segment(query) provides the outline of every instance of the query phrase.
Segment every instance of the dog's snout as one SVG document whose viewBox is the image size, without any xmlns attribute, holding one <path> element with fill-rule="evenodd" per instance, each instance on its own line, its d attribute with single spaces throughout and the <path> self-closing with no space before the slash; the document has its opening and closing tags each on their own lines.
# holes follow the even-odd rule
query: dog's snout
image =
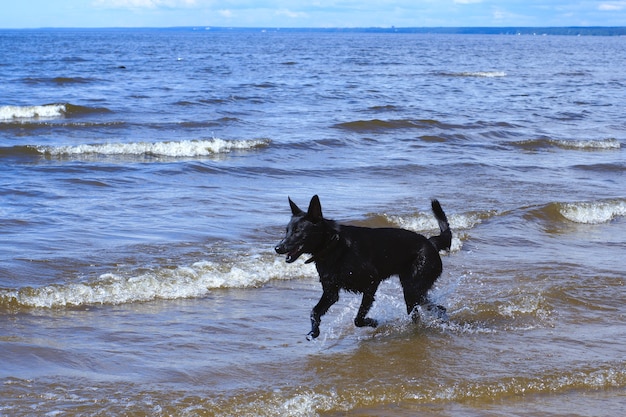
<svg viewBox="0 0 626 417">
<path fill-rule="evenodd" d="M 281 242 L 275 247 L 275 251 L 279 254 L 284 254 L 286 252 L 284 246 L 285 245 Z"/>
</svg>

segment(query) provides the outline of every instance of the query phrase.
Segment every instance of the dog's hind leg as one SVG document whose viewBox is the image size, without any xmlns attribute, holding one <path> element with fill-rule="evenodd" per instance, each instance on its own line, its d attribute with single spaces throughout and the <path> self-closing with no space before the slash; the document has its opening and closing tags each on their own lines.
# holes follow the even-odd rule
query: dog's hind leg
<svg viewBox="0 0 626 417">
<path fill-rule="evenodd" d="M 427 294 L 432 284 L 427 286 L 419 285 L 420 281 L 412 277 L 404 280 L 402 276 L 400 278 L 403 289 L 407 312 L 415 322 L 419 321 L 419 313 L 417 309 L 418 306 L 423 306 L 426 310 L 435 314 L 439 318 L 447 321 L 446 307 L 436 304 L 429 300 Z"/>
<path fill-rule="evenodd" d="M 312 309 L 310 317 L 312 327 L 307 336 L 309 340 L 317 338 L 320 333 L 319 327 L 321 322 L 321 318 L 333 304 L 337 302 L 339 298 L 339 288 L 333 287 L 324 287 L 322 296 L 316 306 Z"/>
<path fill-rule="evenodd" d="M 428 300 L 426 295 L 429 288 L 425 287 L 419 285 L 419 281 L 414 278 L 412 274 L 406 274 L 409 276 L 404 275 L 400 275 L 400 281 L 402 285 L 405 302 L 407 310 L 407 314 L 411 315 L 416 320 L 416 307 L 423 304 L 427 304 Z"/>
<path fill-rule="evenodd" d="M 415 321 L 419 318 L 416 308 L 421 305 L 425 306 L 429 311 L 436 309 L 443 312 L 441 315 L 445 314 L 445 307 L 438 306 L 429 301 L 427 294 L 441 273 L 441 262 L 438 257 L 429 260 L 429 258 L 423 259 L 419 257 L 415 260 L 413 265 L 407 270 L 399 274 L 400 281 L 403 288 L 404 297 L 407 309 L 407 314 L 411 315 Z"/>
<path fill-rule="evenodd" d="M 370 289 L 363 293 L 363 296 L 361 304 L 354 322 L 357 327 L 377 327 L 378 323 L 375 319 L 370 318 L 366 317 L 375 299 L 374 295 L 377 289 L 377 285 L 372 289 Z"/>
</svg>

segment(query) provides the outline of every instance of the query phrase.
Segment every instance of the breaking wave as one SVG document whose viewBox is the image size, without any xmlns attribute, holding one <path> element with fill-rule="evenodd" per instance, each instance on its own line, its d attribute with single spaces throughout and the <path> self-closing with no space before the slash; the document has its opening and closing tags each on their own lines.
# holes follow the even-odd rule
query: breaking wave
<svg viewBox="0 0 626 417">
<path fill-rule="evenodd" d="M 0 289 L 0 309 L 35 308 L 57 308 L 104 304 L 120 304 L 151 301 L 159 299 L 180 299 L 204 297 L 214 290 L 228 288 L 245 288 L 259 286 L 276 279 L 291 279 L 306 275 L 308 269 L 300 263 L 293 265 L 285 263 L 283 258 L 258 256 L 249 259 L 242 265 L 203 261 L 195 263 L 190 266 L 180 266 L 176 268 L 159 268 L 153 271 L 131 276 L 125 276 L 113 273 L 107 273 L 90 282 L 55 284 L 36 288 L 28 287 L 17 289 Z M 314 275 L 315 270 L 311 267 L 309 274 Z"/>
<path fill-rule="evenodd" d="M 74 105 L 67 103 L 63 104 L 53 104 L 26 106 L 18 106 L 10 105 L 0 106 L 0 123 L 15 122 L 23 122 L 41 119 L 47 120 L 77 115 L 93 113 L 107 113 L 111 111 L 105 108 L 97 108 Z"/>
<path fill-rule="evenodd" d="M 62 117 L 65 112 L 65 104 L 48 104 L 50 105 L 34 106 L 0 106 L 0 122 L 31 119 L 42 118 L 48 119 Z"/>
<path fill-rule="evenodd" d="M 535 139 L 512 142 L 512 145 L 529 151 L 536 151 L 544 149 L 557 148 L 567 150 L 587 150 L 591 151 L 596 150 L 615 150 L 621 148 L 621 144 L 616 138 L 580 140 L 562 140 L 556 139 L 542 138 L 540 139 Z"/>
<path fill-rule="evenodd" d="M 438 230 L 438 224 L 436 218 L 430 213 L 418 213 L 414 215 L 402 216 L 385 214 L 384 217 L 391 223 L 403 228 L 416 231 L 433 230 Z M 487 211 L 485 212 L 454 213 L 448 216 L 451 229 L 470 229 L 483 221 L 496 215 L 496 211 Z"/>
<path fill-rule="evenodd" d="M 531 209 L 525 214 L 525 218 L 531 221 L 538 221 L 545 224 L 549 230 L 556 231 L 560 231 L 562 227 L 568 224 L 584 224 L 591 225 L 608 223 L 620 217 L 626 217 L 626 199 L 607 199 L 607 200 L 573 202 L 555 202 Z"/>
<path fill-rule="evenodd" d="M 220 410 L 216 415 L 248 415 L 267 416 L 280 414 L 285 415 L 312 416 L 324 415 L 323 411 L 352 410 L 362 407 L 375 407 L 382 397 L 387 404 L 395 404 L 390 415 L 416 415 L 416 405 L 452 402 L 491 402 L 514 396 L 564 393 L 574 390 L 622 389 L 626 384 L 626 370 L 622 363 L 607 363 L 597 367 L 582 367 L 559 370 L 549 370 L 539 375 L 492 378 L 487 377 L 475 380 L 464 379 L 458 382 L 435 384 L 407 384 L 399 387 L 372 382 L 366 390 L 349 384 L 340 388 L 332 387 L 322 390 L 304 386 L 291 387 L 289 389 L 258 393 L 254 399 L 244 394 L 238 395 L 211 405 Z M 382 415 L 389 413 L 388 409 L 366 408 L 368 415 Z M 405 413 L 397 412 L 404 409 L 413 411 Z"/>
<path fill-rule="evenodd" d="M 91 281 L 75 282 L 37 287 L 26 287 L 15 289 L 0 289 L 0 309 L 39 308 L 58 308 L 102 304 L 119 304 L 150 301 L 161 299 L 178 299 L 203 297 L 215 290 L 225 288 L 245 288 L 261 286 L 272 280 L 316 277 L 314 266 L 306 266 L 300 261 L 293 264 L 285 264 L 284 258 L 260 254 L 247 257 L 245 263 L 202 261 L 186 266 L 156 268 L 150 271 L 138 274 L 106 273 Z M 556 223 L 572 222 L 582 224 L 594 224 L 607 223 L 618 217 L 626 217 L 626 199 L 616 199 L 586 202 L 550 203 L 527 213 L 534 218 Z M 410 215 L 375 215 L 366 220 L 362 224 L 376 227 L 387 226 L 400 227 L 430 235 L 435 234 L 438 229 L 436 219 L 428 212 L 420 212 Z M 453 231 L 452 252 L 461 250 L 467 231 L 487 220 L 503 214 L 495 211 L 455 213 L 448 216 Z M 497 316 L 510 317 L 522 314 L 541 315 L 546 313 L 546 308 L 541 298 L 522 297 L 497 306 Z"/>
<path fill-rule="evenodd" d="M 453 233 L 453 237 L 450 251 L 454 252 L 460 250 L 462 246 L 462 235 L 458 232 L 471 229 L 485 220 L 497 215 L 496 211 L 455 213 L 448 216 L 449 223 Z M 435 235 L 439 229 L 436 218 L 430 213 L 425 212 L 407 216 L 383 214 L 383 219 L 391 225 L 414 231 L 420 233 L 428 231 L 427 235 Z"/>
<path fill-rule="evenodd" d="M 586 202 L 562 203 L 558 205 L 559 211 L 563 217 L 572 222 L 584 224 L 597 224 L 606 223 L 618 217 L 622 217 L 626 216 L 626 200 L 604 200 L 606 201 Z"/>
<path fill-rule="evenodd" d="M 438 378 L 431 381 L 408 380 L 392 384 L 380 382 L 377 378 L 371 378 L 366 389 L 352 380 L 341 386 L 311 382 L 292 384 L 285 383 L 279 388 L 265 387 L 252 391 L 235 390 L 228 395 L 207 396 L 172 388 L 166 393 L 154 389 L 147 383 L 138 394 L 124 382 L 100 383 L 94 387 L 89 384 L 79 384 L 71 390 L 57 384 L 52 385 L 41 378 L 30 380 L 8 378 L 3 381 L 9 408 L 35 410 L 60 409 L 70 404 L 77 408 L 95 412 L 88 414 L 121 415 L 199 415 L 224 416 L 287 416 L 314 417 L 328 415 L 436 415 L 432 410 L 444 410 L 437 415 L 463 415 L 458 412 L 446 412 L 446 410 L 471 410 L 465 415 L 479 415 L 471 412 L 476 404 L 487 404 L 496 409 L 493 404 L 518 401 L 532 403 L 541 395 L 552 396 L 569 393 L 585 402 L 597 397 L 592 403 L 609 413 L 584 413 L 571 415 L 619 415 L 619 410 L 615 410 L 613 400 L 606 411 L 602 406 L 602 390 L 623 390 L 626 385 L 626 369 L 623 363 L 607 361 L 596 366 L 581 365 L 559 369 L 549 368 L 537 374 L 502 376 L 485 375 L 480 378 Z M 46 395 L 25 395 L 28 389 L 40 389 Z M 566 395 L 556 399 L 565 403 L 570 398 Z M 530 411 L 526 415 L 547 415 Z M 524 415 L 518 412 L 504 415 Z M 619 392 L 614 395 L 619 398 Z"/>
<path fill-rule="evenodd" d="M 439 74 L 444 76 L 455 77 L 481 77 L 486 78 L 505 77 L 507 76 L 506 72 L 500 71 L 464 71 L 462 72 L 440 72 Z"/>
<path fill-rule="evenodd" d="M 247 140 L 225 140 L 217 138 L 203 140 L 191 140 L 156 142 L 113 143 L 76 145 L 72 146 L 38 146 L 34 148 L 40 153 L 49 156 L 104 155 L 102 156 L 121 155 L 136 156 L 140 155 L 174 157 L 190 157 L 207 156 L 239 150 L 247 150 L 266 146 L 271 142 L 267 139 Z"/>
</svg>

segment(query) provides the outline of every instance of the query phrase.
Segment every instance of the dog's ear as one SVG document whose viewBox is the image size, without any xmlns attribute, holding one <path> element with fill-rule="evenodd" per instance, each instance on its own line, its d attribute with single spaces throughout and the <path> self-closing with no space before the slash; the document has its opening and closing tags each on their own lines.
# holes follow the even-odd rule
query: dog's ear
<svg viewBox="0 0 626 417">
<path fill-rule="evenodd" d="M 293 215 L 298 215 L 303 213 L 303 211 L 288 197 L 289 202 L 291 210 Z"/>
<path fill-rule="evenodd" d="M 308 217 L 315 222 L 323 219 L 321 204 L 318 196 L 314 195 L 311 200 L 309 206 L 307 213 Z"/>
</svg>

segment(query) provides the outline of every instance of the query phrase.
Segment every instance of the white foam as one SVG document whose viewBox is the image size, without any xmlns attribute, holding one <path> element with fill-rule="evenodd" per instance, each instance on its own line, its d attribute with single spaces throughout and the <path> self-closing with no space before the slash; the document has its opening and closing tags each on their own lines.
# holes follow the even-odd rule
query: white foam
<svg viewBox="0 0 626 417">
<path fill-rule="evenodd" d="M 438 223 L 435 217 L 430 213 L 418 213 L 418 214 L 406 217 L 407 216 L 384 215 L 388 221 L 406 229 L 415 231 L 438 230 Z M 471 213 L 459 214 L 453 214 L 448 216 L 449 224 L 452 229 L 470 229 L 482 222 L 482 219 L 486 216 L 491 216 L 493 213 L 482 214 L 477 212 L 469 212 Z"/>
<path fill-rule="evenodd" d="M 486 78 L 505 77 L 507 76 L 507 73 L 503 71 L 463 71 L 461 72 L 444 72 L 441 74 L 445 75 L 459 77 L 482 77 Z"/>
<path fill-rule="evenodd" d="M 575 223 L 590 224 L 597 224 L 606 223 L 618 217 L 626 216 L 626 200 L 609 200 L 605 201 L 589 202 L 565 203 L 560 206 L 560 213 L 567 219 Z"/>
<path fill-rule="evenodd" d="M 64 116 L 67 107 L 63 104 L 48 104 L 50 105 L 32 106 L 14 106 L 10 105 L 4 106 L 0 106 L 0 122 L 5 122 L 9 121 L 43 118 L 56 118 Z"/>
<path fill-rule="evenodd" d="M 499 77 L 504 77 L 507 75 L 506 72 L 500 71 L 478 71 L 474 72 L 463 72 L 458 75 L 473 77 L 484 77 L 488 78 Z"/>
<path fill-rule="evenodd" d="M 318 416 L 316 409 L 321 408 L 332 408 L 336 403 L 335 396 L 317 393 L 312 390 L 304 393 L 299 393 L 290 398 L 286 399 L 279 407 L 280 412 L 276 415 L 301 417 L 312 416 L 310 417 Z"/>
<path fill-rule="evenodd" d="M 541 394 L 552 395 L 556 393 L 581 392 L 592 390 L 623 389 L 626 379 L 626 371 L 622 363 L 602 363 L 600 367 L 563 367 L 556 369 L 549 368 L 521 377 L 507 375 L 479 378 L 462 378 L 445 385 L 434 383 L 416 384 L 410 389 L 399 389 L 387 386 L 375 380 L 365 389 L 357 384 L 344 384 L 341 395 L 337 392 L 337 388 L 331 385 L 305 386 L 290 386 L 283 389 L 262 393 L 251 400 L 247 397 L 233 410 L 223 410 L 217 415 L 292 416 L 317 416 L 331 410 L 367 410 L 367 404 L 373 405 L 371 413 L 359 413 L 359 415 L 385 415 L 385 407 L 377 413 L 375 404 L 403 404 L 395 414 L 393 409 L 386 414 L 415 415 L 416 413 L 406 413 L 412 404 L 421 404 L 430 405 L 434 402 L 443 402 L 494 401 L 494 398 L 507 398 Z"/>
<path fill-rule="evenodd" d="M 539 318 L 546 320 L 550 317 L 550 313 L 549 309 L 545 307 L 546 302 L 543 296 L 536 294 L 527 294 L 510 300 L 506 303 L 498 306 L 498 312 L 503 316 L 513 318 L 520 316 L 529 315 L 536 316 Z"/>
<path fill-rule="evenodd" d="M 287 265 L 282 258 L 272 256 L 271 260 L 257 255 L 257 257 L 246 257 L 246 262 L 241 265 L 218 263 L 207 261 L 198 262 L 190 266 L 182 266 L 174 269 L 164 268 L 140 275 L 127 277 L 111 273 L 104 274 L 94 281 L 56 285 L 50 285 L 38 288 L 23 288 L 18 290 L 0 291 L 0 301 L 16 302 L 19 306 L 45 308 L 101 304 L 118 304 L 149 301 L 159 299 L 180 299 L 206 296 L 212 290 L 223 288 L 244 288 L 262 285 L 274 279 L 290 279 L 315 274 L 315 269 L 298 262 Z"/>
<path fill-rule="evenodd" d="M 206 156 L 238 150 L 252 149 L 257 147 L 266 146 L 270 141 L 266 139 L 250 140 L 225 140 L 217 138 L 205 140 L 191 140 L 156 142 L 112 143 L 94 144 L 87 144 L 71 146 L 42 146 L 35 148 L 40 152 L 49 155 L 57 156 L 68 155 L 102 155 L 106 156 L 115 155 L 147 155 L 173 157 L 191 157 Z"/>
<path fill-rule="evenodd" d="M 608 138 L 606 139 L 600 139 L 596 140 L 592 139 L 586 140 L 553 140 L 552 142 L 556 145 L 562 148 L 570 149 L 593 150 L 602 150 L 621 149 L 621 143 L 617 139 L 613 138 Z"/>
<path fill-rule="evenodd" d="M 357 384 L 344 384 L 341 388 L 341 394 L 333 384 L 305 385 L 294 385 L 268 392 L 263 392 L 252 399 L 241 397 L 234 409 L 223 410 L 217 415 L 292 416 L 317 416 L 333 410 L 367 410 L 367 404 L 374 406 L 369 413 L 358 413 L 358 415 L 418 415 L 418 413 L 406 413 L 412 408 L 411 404 L 431 405 L 435 402 L 444 402 L 493 401 L 497 399 L 543 394 L 552 395 L 571 392 L 578 393 L 597 390 L 622 389 L 626 382 L 626 370 L 622 362 L 605 362 L 597 366 L 563 366 L 555 368 L 548 367 L 537 372 L 528 372 L 519 377 L 511 375 L 496 375 L 479 378 L 462 378 L 443 385 L 434 380 L 423 384 L 417 383 L 408 389 L 400 389 L 386 385 L 381 381 L 373 380 L 366 389 Z M 397 404 L 406 404 L 399 407 L 398 413 L 388 407 L 382 407 L 377 414 L 375 404 Z M 385 409 L 392 410 L 385 413 Z"/>
<path fill-rule="evenodd" d="M 429 234 L 436 234 L 439 229 L 438 222 L 431 213 L 419 213 L 416 215 L 409 216 L 383 215 L 388 221 L 402 228 L 422 233 L 426 231 L 433 231 Z M 461 230 L 467 230 L 472 228 L 481 223 L 484 218 L 492 216 L 495 212 L 482 213 L 476 212 L 461 214 L 453 214 L 448 217 L 449 223 L 453 233 L 453 236 L 450 250 L 453 252 L 459 251 L 462 247 L 462 241 L 459 235 L 456 231 Z"/>
<path fill-rule="evenodd" d="M 584 388 L 599 389 L 606 389 L 610 387 L 622 388 L 626 377 L 626 371 L 621 364 L 608 364 L 608 367 L 595 370 L 590 370 L 583 368 L 571 368 L 527 378 L 506 378 L 498 380 L 486 380 L 479 382 L 469 382 L 453 384 L 444 388 L 439 387 L 435 390 L 428 389 L 424 391 L 419 391 L 406 397 L 415 400 L 432 402 L 433 400 L 460 401 L 471 399 L 491 399 L 505 395 L 520 395 L 532 393 L 552 393 Z"/>
</svg>

